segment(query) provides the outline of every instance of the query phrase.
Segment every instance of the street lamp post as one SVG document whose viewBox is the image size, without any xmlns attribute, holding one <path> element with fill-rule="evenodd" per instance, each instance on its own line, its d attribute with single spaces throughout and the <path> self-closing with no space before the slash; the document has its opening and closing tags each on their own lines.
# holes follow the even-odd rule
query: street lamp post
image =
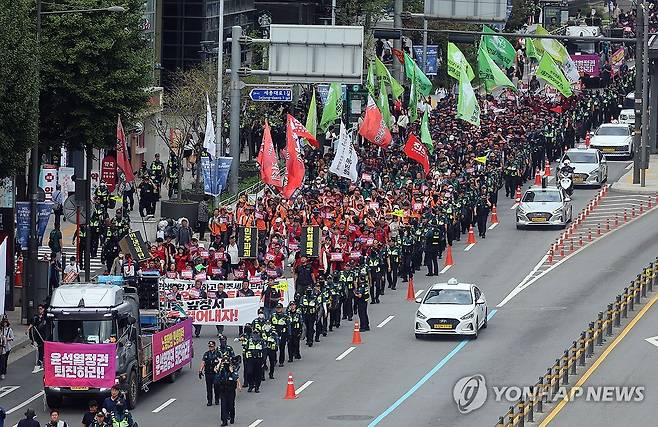
<svg viewBox="0 0 658 427">
<path fill-rule="evenodd" d="M 219 0 L 220 4 L 219 14 L 218 43 L 217 86 L 216 125 L 216 151 L 215 155 L 218 157 L 223 156 L 225 151 L 224 147 L 224 143 L 222 135 L 223 85 L 223 52 L 224 30 L 224 0 Z"/>
<path fill-rule="evenodd" d="M 28 244 L 28 261 L 26 265 L 26 283 L 22 297 L 22 320 L 30 319 L 35 310 L 35 306 L 38 257 L 38 222 L 37 213 L 38 199 L 39 155 L 39 114 L 38 109 L 40 93 L 40 87 L 37 97 L 36 133 L 34 143 L 31 149 L 30 181 L 30 226 Z M 36 32 L 37 54 L 37 80 L 40 80 L 40 44 L 42 15 L 58 15 L 76 13 L 107 12 L 123 12 L 127 9 L 120 6 L 112 6 L 104 8 L 79 9 L 48 11 L 42 11 L 42 0 L 36 0 Z M 87 222 L 89 219 L 89 200 L 87 200 Z M 89 186 L 89 176 L 86 182 Z M 89 246 L 87 246 L 87 253 L 89 253 Z M 87 272 L 87 281 L 89 274 Z"/>
</svg>

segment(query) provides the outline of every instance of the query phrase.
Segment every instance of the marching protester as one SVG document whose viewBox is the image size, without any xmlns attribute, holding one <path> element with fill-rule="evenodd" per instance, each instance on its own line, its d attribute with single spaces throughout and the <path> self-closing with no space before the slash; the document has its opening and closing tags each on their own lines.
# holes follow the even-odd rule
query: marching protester
<svg viewBox="0 0 658 427">
<path fill-rule="evenodd" d="M 10 325 L 8 317 L 5 314 L 0 321 L 0 380 L 4 380 L 6 378 L 9 354 L 10 354 L 12 348 L 12 344 L 15 338 L 13 330 Z"/>
</svg>

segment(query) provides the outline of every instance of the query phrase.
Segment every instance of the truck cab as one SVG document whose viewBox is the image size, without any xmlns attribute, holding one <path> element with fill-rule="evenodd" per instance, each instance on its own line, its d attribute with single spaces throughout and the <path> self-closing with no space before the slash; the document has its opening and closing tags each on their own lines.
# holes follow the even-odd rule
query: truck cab
<svg viewBox="0 0 658 427">
<path fill-rule="evenodd" d="M 144 355 L 144 347 L 140 322 L 139 300 L 135 288 L 95 284 L 72 284 L 55 288 L 47 313 L 47 317 L 51 331 L 51 337 L 54 342 L 95 344 L 102 343 L 116 343 L 116 383 L 121 378 L 126 380 L 123 386 L 126 393 L 127 403 L 130 409 L 135 407 L 139 391 L 145 384 L 140 367 L 149 363 L 148 355 Z M 110 388 L 62 387 L 43 387 L 49 407 L 59 408 L 64 397 L 76 397 L 102 399 L 110 394 Z"/>
</svg>

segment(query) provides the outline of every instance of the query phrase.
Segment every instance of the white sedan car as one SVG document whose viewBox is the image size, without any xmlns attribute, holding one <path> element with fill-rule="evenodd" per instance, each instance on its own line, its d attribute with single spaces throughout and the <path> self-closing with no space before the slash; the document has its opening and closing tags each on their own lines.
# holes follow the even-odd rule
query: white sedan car
<svg viewBox="0 0 658 427">
<path fill-rule="evenodd" d="M 619 123 L 607 123 L 601 125 L 595 132 L 590 141 L 590 148 L 594 148 L 600 150 L 605 156 L 628 157 L 633 157 L 633 140 L 631 127 L 627 124 Z"/>
<path fill-rule="evenodd" d="M 446 335 L 468 335 L 476 340 L 479 330 L 487 327 L 488 309 L 485 296 L 476 285 L 464 283 L 459 283 L 455 278 L 451 278 L 447 283 L 439 283 L 434 285 L 426 292 L 424 296 L 416 299 L 420 305 L 416 313 L 414 331 L 417 339 L 427 335 L 441 334 Z"/>
<path fill-rule="evenodd" d="M 567 158 L 574 169 L 572 176 L 573 186 L 592 185 L 600 187 L 608 178 L 608 168 L 606 159 L 599 150 L 591 148 L 580 147 L 567 150 L 560 162 L 561 165 Z"/>
</svg>

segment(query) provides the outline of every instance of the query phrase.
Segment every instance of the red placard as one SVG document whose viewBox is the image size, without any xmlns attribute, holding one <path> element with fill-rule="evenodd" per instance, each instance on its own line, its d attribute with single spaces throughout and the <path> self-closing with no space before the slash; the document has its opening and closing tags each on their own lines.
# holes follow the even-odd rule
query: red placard
<svg viewBox="0 0 658 427">
<path fill-rule="evenodd" d="M 44 385 L 48 387 L 75 387 L 98 388 L 109 388 L 115 384 L 116 368 L 116 344 L 91 344 L 50 342 L 46 341 L 44 345 Z"/>
<path fill-rule="evenodd" d="M 192 319 L 188 319 L 153 335 L 152 341 L 153 357 L 153 380 L 156 381 L 172 373 L 181 368 L 192 360 L 193 353 L 192 342 Z"/>
<path fill-rule="evenodd" d="M 101 181 L 106 183 L 108 188 L 109 192 L 113 192 L 115 188 L 116 184 L 116 166 L 116 159 L 112 156 L 108 155 L 103 158 L 102 162 L 101 173 Z"/>
</svg>

